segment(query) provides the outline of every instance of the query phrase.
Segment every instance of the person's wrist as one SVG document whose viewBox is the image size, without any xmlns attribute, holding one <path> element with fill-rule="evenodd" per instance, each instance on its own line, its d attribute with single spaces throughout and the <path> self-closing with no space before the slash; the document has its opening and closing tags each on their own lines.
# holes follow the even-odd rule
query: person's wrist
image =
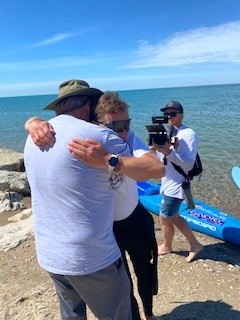
<svg viewBox="0 0 240 320">
<path fill-rule="evenodd" d="M 103 157 L 105 164 L 105 169 L 108 170 L 109 166 L 109 159 L 111 155 L 112 154 L 107 154 L 103 156 Z"/>
<path fill-rule="evenodd" d="M 32 123 L 34 121 L 39 121 L 37 122 L 43 121 L 41 118 L 37 117 L 32 117 L 30 118 L 25 122 L 24 127 L 26 131 L 29 131 L 29 127 L 30 123 Z"/>
<path fill-rule="evenodd" d="M 118 161 L 119 160 L 113 171 L 115 172 L 119 172 L 121 170 L 121 166 L 122 162 L 120 157 L 118 157 Z"/>
</svg>

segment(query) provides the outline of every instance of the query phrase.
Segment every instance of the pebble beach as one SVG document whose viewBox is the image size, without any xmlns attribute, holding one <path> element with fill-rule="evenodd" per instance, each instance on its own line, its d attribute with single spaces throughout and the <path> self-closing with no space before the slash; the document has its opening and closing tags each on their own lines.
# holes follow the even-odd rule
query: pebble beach
<svg viewBox="0 0 240 320">
<path fill-rule="evenodd" d="M 174 252 L 159 258 L 158 270 L 159 284 L 158 294 L 154 298 L 154 314 L 162 320 L 236 320 L 240 319 L 239 291 L 240 287 L 240 260 L 239 247 L 205 235 L 195 232 L 196 237 L 205 247 L 193 262 L 187 264 L 185 260 L 188 253 L 187 242 L 177 230 L 174 240 Z M 60 320 L 57 297 L 50 279 L 46 273 L 39 266 L 37 262 L 33 235 L 29 233 L 27 237 L 21 236 L 18 242 L 0 251 L 0 319 L 9 320 Z M 0 238 L 1 240 L 1 230 L 11 223 L 13 229 L 15 221 L 14 217 L 18 217 L 20 211 L 5 213 L 0 214 Z M 157 217 L 154 216 L 157 239 L 160 244 L 162 236 Z M 137 293 L 135 276 L 132 272 L 135 289 L 135 293 L 142 312 L 142 305 Z M 30 198 L 24 199 L 27 209 L 31 208 Z M 89 310 L 88 320 L 96 319 Z M 20 221 L 24 222 L 28 218 L 21 214 Z"/>
</svg>

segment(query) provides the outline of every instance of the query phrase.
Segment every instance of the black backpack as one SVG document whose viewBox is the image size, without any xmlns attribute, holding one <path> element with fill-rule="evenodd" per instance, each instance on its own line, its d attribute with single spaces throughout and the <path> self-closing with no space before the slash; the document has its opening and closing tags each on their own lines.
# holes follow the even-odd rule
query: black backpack
<svg viewBox="0 0 240 320">
<path fill-rule="evenodd" d="M 177 165 L 172 162 L 171 162 L 175 169 L 186 178 L 186 179 L 191 180 L 196 176 L 200 176 L 203 170 L 201 160 L 199 154 L 197 153 L 193 168 L 186 174 L 185 173 L 180 166 Z"/>
</svg>

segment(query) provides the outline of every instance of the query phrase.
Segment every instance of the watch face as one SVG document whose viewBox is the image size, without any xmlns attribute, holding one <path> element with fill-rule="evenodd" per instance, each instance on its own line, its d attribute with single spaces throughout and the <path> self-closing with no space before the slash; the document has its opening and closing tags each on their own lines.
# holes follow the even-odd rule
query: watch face
<svg viewBox="0 0 240 320">
<path fill-rule="evenodd" d="M 119 160 L 117 156 L 116 157 L 112 156 L 109 160 L 109 165 L 113 167 L 114 167 L 118 164 Z"/>
</svg>

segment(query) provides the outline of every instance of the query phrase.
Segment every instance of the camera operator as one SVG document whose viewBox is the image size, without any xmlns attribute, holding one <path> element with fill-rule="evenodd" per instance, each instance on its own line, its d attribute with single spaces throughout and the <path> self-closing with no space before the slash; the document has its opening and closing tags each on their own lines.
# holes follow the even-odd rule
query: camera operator
<svg viewBox="0 0 240 320">
<path fill-rule="evenodd" d="M 183 196 L 183 192 L 182 185 L 185 180 L 184 176 L 177 171 L 172 164 L 172 162 L 181 167 L 186 174 L 191 170 L 194 164 L 198 147 L 198 140 L 197 136 L 193 130 L 182 123 L 183 117 L 183 106 L 177 101 L 169 101 L 165 107 L 161 109 L 164 116 L 168 118 L 168 124 L 177 128 L 176 141 L 174 145 L 168 142 L 163 146 L 159 146 L 155 145 L 151 148 L 155 149 L 159 158 L 165 162 L 165 175 L 162 179 L 160 192 L 162 195 L 162 200 L 159 217 L 162 228 L 163 236 L 163 243 L 158 248 L 158 254 L 161 255 L 167 254 L 172 252 L 172 245 L 174 234 L 174 225 L 179 229 L 182 234 L 186 237 L 190 244 L 189 256 L 185 260 L 190 263 L 197 255 L 201 251 L 203 247 L 195 237 L 186 220 L 179 215 L 179 209 L 184 197 Z"/>
</svg>

